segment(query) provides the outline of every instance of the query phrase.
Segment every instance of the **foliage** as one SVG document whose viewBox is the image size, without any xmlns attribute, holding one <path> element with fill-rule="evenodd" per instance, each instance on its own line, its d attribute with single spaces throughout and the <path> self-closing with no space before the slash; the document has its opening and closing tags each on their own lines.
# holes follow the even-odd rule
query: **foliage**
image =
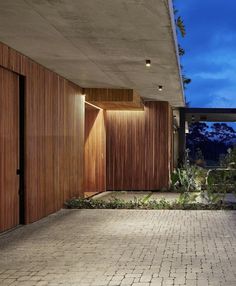
<svg viewBox="0 0 236 286">
<path fill-rule="evenodd" d="M 177 34 L 179 32 L 182 37 L 184 38 L 186 35 L 186 30 L 184 22 L 182 18 L 179 14 L 179 11 L 174 7 L 175 22 L 177 30 Z"/>
<path fill-rule="evenodd" d="M 224 201 L 225 195 L 226 194 L 221 193 L 217 193 L 212 190 L 212 189 L 208 187 L 205 191 L 201 192 L 201 198 L 205 200 L 207 204 L 212 204 L 221 206 L 221 204 L 222 206 Z"/>
<path fill-rule="evenodd" d="M 186 89 L 186 85 L 190 84 L 192 80 L 191 79 L 187 77 L 183 74 L 182 77 L 184 89 Z"/>
<path fill-rule="evenodd" d="M 153 210 L 166 209 L 170 210 L 174 209 L 187 210 L 211 210 L 224 209 L 229 210 L 233 209 L 236 210 L 236 204 L 229 204 L 225 203 L 225 196 L 227 192 L 236 190 L 236 169 L 228 170 L 219 170 L 219 169 L 207 171 L 206 169 L 194 165 L 190 165 L 188 159 L 188 152 L 186 152 L 186 158 L 185 163 L 182 167 L 175 170 L 172 175 L 172 190 L 180 192 L 178 199 L 172 202 L 165 199 L 155 200 L 150 199 L 151 194 L 149 194 L 143 198 L 139 199 L 135 197 L 134 200 L 127 201 L 114 197 L 108 201 L 100 200 L 96 199 L 74 198 L 65 203 L 66 207 L 70 209 L 148 209 Z M 231 160 L 235 160 L 236 154 L 235 150 L 230 156 Z M 206 202 L 197 202 L 197 197 L 199 196 Z M 202 154 L 200 154 L 198 158 L 202 158 Z M 204 129 L 204 124 L 200 130 Z"/>
<path fill-rule="evenodd" d="M 176 20 L 175 18 L 176 26 L 177 27 L 180 34 L 183 38 L 186 36 L 186 30 L 184 22 L 181 16 L 177 16 Z"/>
<path fill-rule="evenodd" d="M 171 180 L 172 180 L 172 185 L 174 189 L 182 192 L 187 192 L 192 191 L 196 189 L 194 178 L 194 174 L 192 166 L 188 168 L 178 168 L 173 172 Z"/>
<path fill-rule="evenodd" d="M 186 145 L 189 150 L 190 148 L 190 153 L 191 161 L 194 162 L 197 160 L 197 155 L 199 148 L 202 153 L 205 160 L 212 163 L 216 164 L 220 157 L 222 157 L 222 154 L 226 154 L 228 149 L 236 142 L 236 134 L 233 128 L 224 123 L 216 123 L 210 126 L 205 123 L 199 122 L 193 122 L 189 127 L 189 132 L 186 136 Z M 221 161 L 223 165 L 223 160 L 221 160 Z"/>
<path fill-rule="evenodd" d="M 210 170 L 208 173 L 207 180 L 207 184 L 212 191 L 217 192 L 223 192 L 227 193 L 230 192 L 234 192 L 236 185 L 236 170 L 234 169 L 216 169 L 214 170 Z"/>
<path fill-rule="evenodd" d="M 180 45 L 179 43 L 178 46 L 179 56 L 183 56 L 185 53 L 185 51 Z"/>
<path fill-rule="evenodd" d="M 186 35 L 186 28 L 184 22 L 182 18 L 179 14 L 179 11 L 174 7 L 175 22 L 177 35 L 180 35 L 183 39 Z M 184 73 L 182 64 L 181 67 L 182 72 L 182 76 L 183 86 L 185 90 L 186 88 L 186 86 L 191 83 L 191 79 L 187 77 Z M 181 47 L 178 43 L 178 50 L 179 56 L 183 56 L 185 53 L 185 51 L 183 47 Z"/>
<path fill-rule="evenodd" d="M 227 153 L 223 159 L 221 161 L 221 166 L 227 168 L 231 168 L 235 169 L 236 167 L 236 147 L 232 148 L 234 149 L 229 148 L 227 151 Z"/>
<path fill-rule="evenodd" d="M 182 64 L 180 66 L 182 73 L 182 77 L 184 89 L 186 89 L 186 85 L 190 84 L 191 83 L 191 79 L 186 76 L 184 72 L 184 68 Z M 185 54 L 184 48 L 183 50 L 179 45 L 179 55 L 181 56 Z"/>
<path fill-rule="evenodd" d="M 192 210 L 198 210 L 205 209 L 203 210 L 224 209 L 236 209 L 236 205 L 227 205 L 213 204 L 215 203 L 209 204 L 197 203 L 193 201 L 195 194 L 192 194 L 192 197 L 188 198 L 182 196 L 177 200 L 173 202 L 168 201 L 164 199 L 159 200 L 151 200 L 144 202 L 141 200 L 129 201 L 127 202 L 123 200 L 114 198 L 109 201 L 105 201 L 92 199 L 78 198 L 74 198 L 66 202 L 65 206 L 70 209 L 146 209 L 155 210 L 166 209 L 171 210 L 175 209 Z"/>
<path fill-rule="evenodd" d="M 172 184 L 172 190 L 180 192 L 178 199 L 173 202 L 168 201 L 164 198 L 157 200 L 150 199 L 151 195 L 149 194 L 143 198 L 139 199 L 135 197 L 134 200 L 127 201 L 114 197 L 108 201 L 93 199 L 75 198 L 67 202 L 66 203 L 67 208 L 88 209 L 236 209 L 236 204 L 226 204 L 224 199 L 226 194 L 228 191 L 233 192 L 236 188 L 236 170 L 207 170 L 198 166 L 189 164 L 188 157 L 188 153 L 186 150 L 186 156 L 185 163 L 181 168 L 177 168 L 172 174 L 171 180 Z M 200 196 L 205 202 L 200 203 L 196 200 L 200 193 Z"/>
<path fill-rule="evenodd" d="M 185 206 L 186 205 L 193 203 L 195 203 L 198 195 L 197 193 L 184 192 L 182 193 L 181 193 L 177 201 L 178 204 L 181 205 Z"/>
<path fill-rule="evenodd" d="M 198 166 L 189 164 L 188 155 L 188 150 L 186 150 L 186 156 L 185 163 L 182 168 L 179 168 L 174 171 L 172 175 L 172 189 L 175 191 L 180 191 L 181 193 L 180 197 L 178 202 L 182 204 L 187 204 L 192 203 L 196 201 L 196 196 L 192 193 L 197 191 L 201 191 L 201 197 L 207 204 L 211 204 L 221 206 L 225 206 L 225 198 L 227 193 L 231 193 L 236 194 L 236 169 L 223 169 L 207 170 Z M 235 161 L 236 157 L 236 151 L 228 152 L 228 162 Z M 198 160 L 203 160 L 202 154 L 199 150 Z"/>
<path fill-rule="evenodd" d="M 195 163 L 197 166 L 204 167 L 206 163 L 205 162 L 203 154 L 200 148 L 197 148 L 195 154 Z"/>
<path fill-rule="evenodd" d="M 208 134 L 208 137 L 213 141 L 217 140 L 215 141 L 226 143 L 226 144 L 231 141 L 235 139 L 236 139 L 236 133 L 234 129 L 230 126 L 225 123 L 215 123 L 211 126 L 211 130 Z"/>
<path fill-rule="evenodd" d="M 198 189 L 204 189 L 205 185 L 206 185 L 207 171 L 206 169 L 200 167 L 196 167 L 195 178 L 195 183 L 198 187 Z"/>
<path fill-rule="evenodd" d="M 65 204 L 68 208 L 87 209 L 116 209 L 125 208 L 130 209 L 137 208 L 141 207 L 144 203 L 143 201 L 135 198 L 133 201 L 129 201 L 127 202 L 121 199 L 115 197 L 108 201 L 107 201 L 91 199 L 79 198 L 75 198 L 71 200 L 70 200 Z"/>
<path fill-rule="evenodd" d="M 206 174 L 206 170 L 195 165 L 190 165 L 186 164 L 181 168 L 177 168 L 172 174 L 171 181 L 173 190 L 182 192 L 183 193 L 187 193 L 196 191 L 201 189 L 201 186 L 205 184 Z"/>
<path fill-rule="evenodd" d="M 236 182 L 236 170 L 218 169 L 214 169 L 216 170 L 209 170 L 207 176 L 207 183 L 204 191 L 201 192 L 201 198 L 205 200 L 207 204 L 214 204 L 224 206 L 225 204 L 225 198 L 227 193 L 229 192 L 235 194 Z"/>
</svg>

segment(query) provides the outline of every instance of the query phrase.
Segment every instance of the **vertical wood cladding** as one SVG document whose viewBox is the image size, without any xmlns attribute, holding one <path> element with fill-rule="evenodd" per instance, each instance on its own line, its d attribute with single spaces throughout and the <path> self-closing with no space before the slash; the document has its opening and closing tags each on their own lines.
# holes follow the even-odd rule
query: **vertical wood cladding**
<svg viewBox="0 0 236 286">
<path fill-rule="evenodd" d="M 5 45 L 0 42 L 0 66 L 4 67 L 19 74 L 25 76 L 26 87 L 25 102 L 25 198 L 26 202 L 25 209 L 25 218 L 27 223 L 35 221 L 43 217 L 60 209 L 63 205 L 64 201 L 74 196 L 83 195 L 83 175 L 84 153 L 84 99 L 81 95 L 81 88 L 38 64 L 28 58 Z"/>
<path fill-rule="evenodd" d="M 170 172 L 172 167 L 172 112 L 168 102 L 147 102 L 144 111 L 106 111 L 107 140 L 107 190 L 155 190 L 164 188 L 168 188 Z"/>
<path fill-rule="evenodd" d="M 1 88 L 18 93 L 18 75 L 25 76 L 25 191 L 25 219 L 28 224 L 60 209 L 65 201 L 74 196 L 83 196 L 83 190 L 93 192 L 108 190 L 153 190 L 169 186 L 169 174 L 172 167 L 172 112 L 167 102 L 147 102 L 144 111 L 97 111 L 89 108 L 86 113 L 85 136 L 84 141 L 84 99 L 81 88 L 40 65 L 5 45 L 0 43 L 0 80 Z M 6 210 L 14 207 L 7 202 L 9 194 L 1 192 L 0 211 L 0 230 L 12 225 L 18 223 L 18 207 L 16 203 L 19 197 L 13 197 L 15 214 L 6 216 Z M 2 177 L 8 175 L 3 157 L 9 153 L 13 154 L 18 151 L 6 150 L 6 144 L 0 143 L 0 184 L 4 181 Z M 18 136 L 9 118 L 1 113 L 0 134 L 4 133 L 4 127 L 10 126 L 12 142 L 17 139 L 13 136 Z M 15 170 L 18 163 L 18 157 L 14 156 L 10 168 Z M 14 186 L 18 185 L 18 178 L 11 180 Z M 5 105 L 1 102 L 1 109 Z M 85 175 L 84 172 L 84 160 L 85 162 Z M 15 110 L 15 116 L 19 116 Z"/>
<path fill-rule="evenodd" d="M 85 177 L 84 188 L 85 192 L 101 192 L 106 190 L 106 135 L 104 117 L 104 110 L 94 109 L 88 106 L 85 110 L 85 171 Z"/>
<path fill-rule="evenodd" d="M 16 226 L 19 224 L 19 198 L 18 194 L 19 188 L 19 178 L 17 175 L 16 171 L 19 167 L 19 77 L 14 73 L 0 67 L 0 231 L 7 230 Z"/>
</svg>

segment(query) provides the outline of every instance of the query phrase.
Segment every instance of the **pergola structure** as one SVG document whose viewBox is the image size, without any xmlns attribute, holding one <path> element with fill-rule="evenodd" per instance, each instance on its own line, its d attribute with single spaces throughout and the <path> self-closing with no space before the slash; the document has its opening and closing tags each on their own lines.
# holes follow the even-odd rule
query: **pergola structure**
<svg viewBox="0 0 236 286">
<path fill-rule="evenodd" d="M 236 108 L 180 108 L 179 111 L 179 144 L 178 142 L 179 150 L 179 162 L 183 162 L 185 153 L 186 146 L 185 137 L 186 139 L 185 133 L 186 135 L 186 125 L 190 124 L 194 122 L 236 122 Z"/>
</svg>

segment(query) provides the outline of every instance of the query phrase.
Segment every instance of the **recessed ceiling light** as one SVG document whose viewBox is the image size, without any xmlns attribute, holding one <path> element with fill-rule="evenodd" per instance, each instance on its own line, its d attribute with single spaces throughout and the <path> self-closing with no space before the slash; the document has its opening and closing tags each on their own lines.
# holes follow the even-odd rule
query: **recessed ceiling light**
<svg viewBox="0 0 236 286">
<path fill-rule="evenodd" d="M 158 86 L 158 91 L 162 91 L 163 90 L 163 86 L 161 85 Z"/>
<path fill-rule="evenodd" d="M 151 60 L 147 59 L 146 62 L 146 67 L 150 67 L 151 65 Z"/>
</svg>

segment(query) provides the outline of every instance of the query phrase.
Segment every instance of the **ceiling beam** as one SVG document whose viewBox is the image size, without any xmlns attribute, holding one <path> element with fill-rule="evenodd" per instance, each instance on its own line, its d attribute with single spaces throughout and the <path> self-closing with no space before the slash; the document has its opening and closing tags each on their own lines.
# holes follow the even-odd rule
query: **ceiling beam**
<svg viewBox="0 0 236 286">
<path fill-rule="evenodd" d="M 86 102 L 88 102 L 103 109 L 108 110 L 143 110 L 144 108 L 143 102 L 141 98 L 134 90 L 130 89 L 120 89 L 100 88 L 84 88 L 83 93 L 84 93 Z"/>
</svg>

